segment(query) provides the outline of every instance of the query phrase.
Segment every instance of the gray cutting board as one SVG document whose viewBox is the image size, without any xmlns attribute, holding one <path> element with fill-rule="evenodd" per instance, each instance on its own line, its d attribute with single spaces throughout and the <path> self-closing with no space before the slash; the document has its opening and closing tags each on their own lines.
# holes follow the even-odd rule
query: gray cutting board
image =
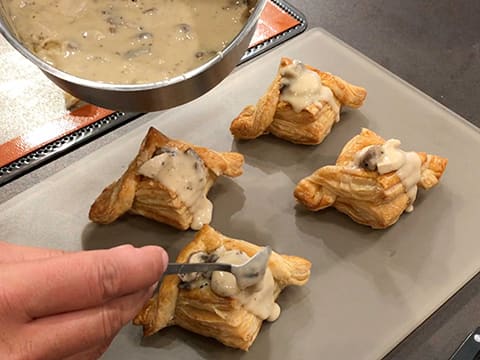
<svg viewBox="0 0 480 360">
<path fill-rule="evenodd" d="M 143 341 L 139 328 L 129 326 L 122 331 L 103 358 L 111 359 L 376 359 L 386 354 L 480 270 L 480 245 L 477 237 L 480 164 L 478 153 L 480 138 L 478 130 L 459 117 L 322 30 L 314 29 L 239 69 L 211 92 L 191 103 L 165 112 L 145 115 L 152 121 L 81 160 L 0 206 L 0 226 L 3 238 L 16 243 L 55 247 L 72 250 L 102 248 L 129 242 L 136 244 L 159 244 L 165 247 L 173 259 L 183 245 L 193 237 L 193 232 L 179 232 L 139 217 L 126 217 L 111 226 L 99 226 L 89 223 L 87 215 L 90 204 L 106 185 L 121 174 L 135 154 L 148 126 L 153 125 L 170 136 L 223 151 L 233 150 L 243 153 L 246 159 L 245 174 L 234 180 L 220 179 L 209 195 L 214 203 L 213 226 L 226 234 L 260 244 L 269 244 L 279 252 L 303 256 L 314 262 L 310 281 L 304 288 L 289 288 L 279 297 L 283 312 L 275 323 L 265 324 L 249 353 L 229 349 L 215 342 L 176 328 L 167 329 Z M 403 216 L 397 224 L 385 231 L 373 230 L 356 224 L 333 209 L 313 214 L 296 205 L 292 194 L 295 184 L 318 167 L 332 163 L 345 142 L 359 132 L 361 127 L 369 127 L 385 137 L 396 137 L 402 140 L 404 149 L 427 151 L 448 157 L 450 162 L 440 185 L 428 192 L 419 192 L 415 212 Z M 339 75 L 368 89 L 368 102 L 359 110 L 347 110 L 324 143 L 316 147 L 296 146 L 268 136 L 251 142 L 235 143 L 227 130 L 231 120 L 247 103 L 254 103 L 265 90 L 274 76 L 280 57 L 284 55 L 300 59 L 319 68 Z"/>
</svg>

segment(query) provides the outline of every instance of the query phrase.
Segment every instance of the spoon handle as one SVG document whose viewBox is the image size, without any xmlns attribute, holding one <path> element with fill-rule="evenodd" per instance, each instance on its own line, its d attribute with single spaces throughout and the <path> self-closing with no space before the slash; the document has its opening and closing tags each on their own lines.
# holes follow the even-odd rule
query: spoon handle
<svg viewBox="0 0 480 360">
<path fill-rule="evenodd" d="M 224 271 L 232 272 L 232 264 L 216 263 L 169 263 L 165 272 L 164 273 L 165 275 L 172 274 L 182 274 L 196 272 Z"/>
</svg>

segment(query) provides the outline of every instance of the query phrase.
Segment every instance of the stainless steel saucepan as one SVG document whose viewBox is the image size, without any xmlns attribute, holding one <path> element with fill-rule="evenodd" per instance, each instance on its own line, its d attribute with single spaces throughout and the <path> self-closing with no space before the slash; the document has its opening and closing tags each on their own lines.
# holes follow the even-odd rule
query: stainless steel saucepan
<svg viewBox="0 0 480 360">
<path fill-rule="evenodd" d="M 9 43 L 24 56 L 42 70 L 54 83 L 67 92 L 85 101 L 108 109 L 132 112 L 145 112 L 162 110 L 186 103 L 202 95 L 214 87 L 228 75 L 236 66 L 247 49 L 255 31 L 256 25 L 267 0 L 255 0 L 253 10 L 245 25 L 240 32 L 227 47 L 206 63 L 181 75 L 162 81 L 140 84 L 108 84 L 80 78 L 62 71 L 40 59 L 22 44 L 13 27 L 4 2 L 0 0 L 0 31 Z"/>
</svg>

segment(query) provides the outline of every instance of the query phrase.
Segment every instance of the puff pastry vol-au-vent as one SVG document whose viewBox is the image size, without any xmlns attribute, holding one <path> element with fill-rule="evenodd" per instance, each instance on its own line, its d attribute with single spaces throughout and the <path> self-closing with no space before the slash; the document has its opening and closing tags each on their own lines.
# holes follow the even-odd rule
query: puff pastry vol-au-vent
<svg viewBox="0 0 480 360">
<path fill-rule="evenodd" d="M 282 290 L 289 285 L 303 285 L 309 280 L 311 263 L 303 258 L 279 254 L 273 251 L 270 257 L 267 270 L 262 282 L 242 290 L 238 289 L 233 274 L 216 271 L 210 274 L 176 275 L 165 276 L 157 293 L 153 296 L 134 320 L 134 324 L 143 325 L 144 335 L 151 335 L 166 327 L 175 325 L 204 336 L 213 338 L 230 347 L 248 350 L 256 338 L 264 320 L 273 321 L 280 315 L 280 308 L 275 301 Z M 219 233 L 206 224 L 196 235 L 194 239 L 182 250 L 177 258 L 177 262 L 212 262 L 243 263 L 259 251 L 260 247 L 246 241 L 229 238 Z"/>
<path fill-rule="evenodd" d="M 300 144 L 313 145 L 321 143 L 330 132 L 334 124 L 339 121 L 341 106 L 357 108 L 362 105 L 366 97 L 366 92 L 364 88 L 353 85 L 336 76 L 288 58 L 282 58 L 280 64 L 277 75 L 266 92 L 258 101 L 256 105 L 246 106 L 231 124 L 230 131 L 236 139 L 253 139 L 265 134 L 271 133 L 275 136 L 294 143 Z"/>
<path fill-rule="evenodd" d="M 242 175 L 244 159 L 242 155 L 234 152 L 217 152 L 204 147 L 195 146 L 179 140 L 172 140 L 154 128 L 150 128 L 141 145 L 139 152 L 126 171 L 119 179 L 105 188 L 90 208 L 89 217 L 93 222 L 104 224 L 112 223 L 122 215 L 128 212 L 146 217 L 182 230 L 191 229 L 200 229 L 202 225 L 210 222 L 212 214 L 212 203 L 205 197 L 218 176 L 224 175 L 234 177 Z"/>
<path fill-rule="evenodd" d="M 301 180 L 297 185 L 294 192 L 295 197 L 310 210 L 317 211 L 332 206 L 351 217 L 354 221 L 377 229 L 389 227 L 395 223 L 404 211 L 408 212 L 412 211 L 418 188 L 429 189 L 438 183 L 447 165 L 447 159 L 442 157 L 421 152 L 406 152 L 400 149 L 400 141 L 395 139 L 385 140 L 369 129 L 363 129 L 360 134 L 351 139 L 343 148 L 334 166 L 325 166 L 318 169 L 311 175 Z"/>
</svg>

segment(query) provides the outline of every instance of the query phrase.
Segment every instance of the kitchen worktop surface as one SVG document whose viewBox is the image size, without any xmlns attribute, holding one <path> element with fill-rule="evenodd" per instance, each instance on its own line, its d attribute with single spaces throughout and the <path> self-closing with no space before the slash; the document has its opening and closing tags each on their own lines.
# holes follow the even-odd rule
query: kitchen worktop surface
<svg viewBox="0 0 480 360">
<path fill-rule="evenodd" d="M 326 30 L 474 124 L 480 127 L 480 23 L 477 18 L 480 13 L 480 2 L 476 0 L 450 1 L 445 0 L 427 1 L 407 0 L 403 1 L 343 0 L 288 0 L 292 4 L 306 15 L 309 28 L 320 27 Z M 385 359 L 447 359 L 466 336 L 479 325 L 478 318 L 480 311 L 480 277 L 478 275 L 462 289 L 388 355 Z M 2 187 L 0 193 L 0 202 L 4 202 L 86 155 L 146 122 L 149 119 L 139 118 L 61 157 Z M 323 50 L 318 43 L 318 52 Z M 455 141 L 454 133 L 451 141 Z"/>
</svg>

